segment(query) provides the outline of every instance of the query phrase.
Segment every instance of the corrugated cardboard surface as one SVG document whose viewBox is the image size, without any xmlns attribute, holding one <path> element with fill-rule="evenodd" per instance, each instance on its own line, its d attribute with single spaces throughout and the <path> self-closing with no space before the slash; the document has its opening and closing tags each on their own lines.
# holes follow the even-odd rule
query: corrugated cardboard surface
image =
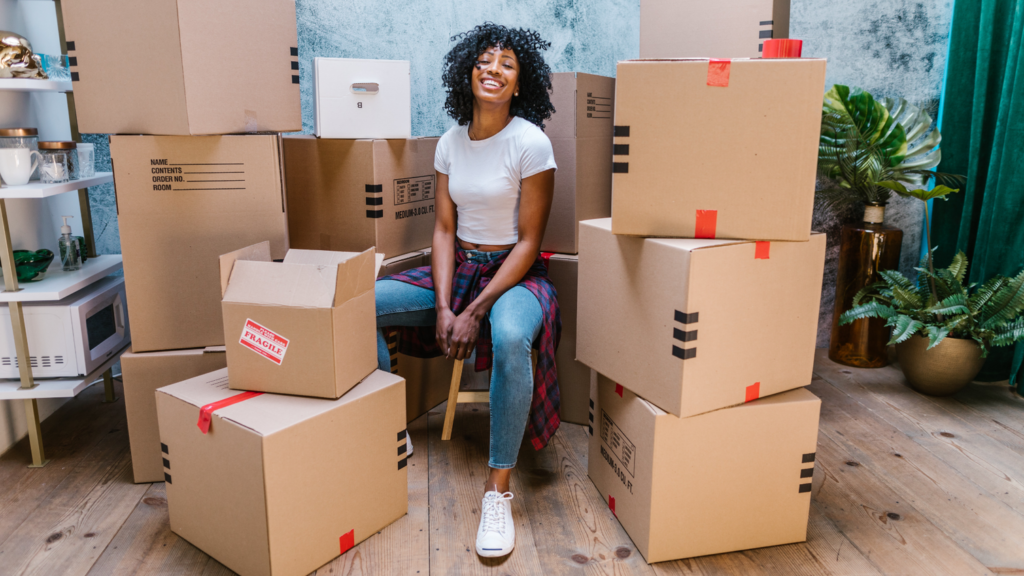
<svg viewBox="0 0 1024 576">
<path fill-rule="evenodd" d="M 569 72 L 552 74 L 552 102 L 557 111 L 546 123 L 545 132 L 551 140 L 557 166 L 553 201 L 550 215 L 541 247 L 541 251 L 573 254 L 578 253 L 578 221 L 606 217 L 611 214 L 611 190 L 612 112 L 614 103 L 615 79 L 589 74 Z"/>
<path fill-rule="evenodd" d="M 594 410 L 594 423 L 589 444 L 588 473 L 607 502 L 614 498 L 614 513 L 649 563 L 805 541 L 820 407 L 820 400 L 805 389 L 794 390 L 738 406 L 687 418 L 670 415 L 626 389 L 599 375 Z"/>
<path fill-rule="evenodd" d="M 721 0 L 712 3 L 696 2 L 681 2 L 674 0 L 640 0 L 640 58 L 712 57 L 717 58 L 760 58 L 762 42 L 769 38 L 789 38 L 790 0 Z"/>
<path fill-rule="evenodd" d="M 222 268 L 229 271 L 222 307 L 227 355 L 233 376 L 232 386 L 238 389 L 337 399 L 376 368 L 376 352 L 374 282 L 381 257 L 370 250 L 360 253 L 290 250 L 281 263 L 236 259 L 233 254 L 222 257 Z M 289 341 L 279 364 L 240 343 L 245 326 L 251 320 Z"/>
<path fill-rule="evenodd" d="M 209 433 L 203 435 L 196 425 L 201 406 L 239 394 L 228 388 L 226 369 L 164 388 L 157 393 L 161 441 L 168 447 L 167 496 L 172 530 L 232 570 L 244 575 L 308 574 L 340 554 L 339 539 L 351 530 L 357 544 L 405 514 L 407 507 L 407 470 L 404 465 L 404 387 L 399 377 L 377 370 L 338 401 L 266 394 L 214 411 Z"/>
<path fill-rule="evenodd" d="M 588 409 L 592 370 L 576 360 L 578 260 L 577 256 L 556 254 L 549 258 L 548 273 L 557 291 L 562 323 L 561 339 L 556 354 L 556 363 L 560 397 L 560 416 L 563 421 L 584 425 L 588 423 Z"/>
<path fill-rule="evenodd" d="M 769 60 L 732 60 L 727 87 L 708 86 L 708 60 L 623 61 L 617 67 L 615 126 L 627 128 L 629 135 L 614 138 L 615 145 L 629 148 L 616 150 L 612 205 L 613 229 L 616 234 L 695 238 L 697 211 L 717 210 L 716 238 L 806 241 L 810 235 L 825 72 L 825 59 L 773 59 Z"/>
<path fill-rule="evenodd" d="M 421 138 L 402 140 L 360 140 L 320 139 L 307 137 L 284 137 L 286 176 L 288 187 L 289 218 L 292 247 L 307 249 L 361 251 L 375 245 L 378 252 L 390 257 L 428 248 L 431 244 L 434 224 L 434 189 L 436 181 L 433 163 L 438 138 Z"/>
<path fill-rule="evenodd" d="M 226 367 L 226 356 L 223 350 L 192 349 L 165 352 L 135 353 L 130 350 L 121 356 L 124 396 L 135 483 L 164 481 L 155 394 L 156 389 Z"/>
<path fill-rule="evenodd" d="M 301 107 L 297 71 L 290 66 L 299 59 L 290 52 L 298 46 L 294 2 L 283 0 L 227 0 L 211 4 L 197 0 L 153 0 L 145 3 L 122 0 L 68 0 L 62 4 L 69 55 L 75 58 L 74 73 L 75 102 L 80 130 L 84 133 L 191 135 L 273 131 L 296 131 L 301 129 Z"/>
<path fill-rule="evenodd" d="M 422 359 L 398 353 L 395 358 L 397 373 L 406 380 L 406 407 L 407 421 L 411 422 L 447 399 L 454 361 L 441 357 Z M 430 265 L 430 252 L 414 252 L 385 260 L 379 273 L 380 277 L 398 273 L 416 267 Z"/>
<path fill-rule="evenodd" d="M 577 350 L 577 359 L 629 388 L 661 408 L 678 416 L 690 416 L 745 402 L 751 386 L 756 386 L 761 397 L 809 384 L 811 380 L 819 298 L 824 265 L 825 235 L 815 233 L 809 242 L 770 242 L 768 259 L 756 259 L 757 243 L 737 240 L 649 239 L 612 234 L 609 219 L 581 222 Z"/>
<path fill-rule="evenodd" d="M 225 345 L 220 309 L 220 283 L 218 256 L 262 241 L 269 241 L 272 258 L 282 258 L 287 250 L 287 221 L 282 184 L 279 138 L 275 136 L 111 136 L 110 141 L 128 305 L 132 321 L 133 350 L 141 352 Z"/>
</svg>

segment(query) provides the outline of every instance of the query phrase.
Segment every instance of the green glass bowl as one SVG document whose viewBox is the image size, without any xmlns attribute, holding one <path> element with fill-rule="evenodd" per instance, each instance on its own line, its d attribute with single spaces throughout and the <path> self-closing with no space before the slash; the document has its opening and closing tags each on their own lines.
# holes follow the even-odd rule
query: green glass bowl
<svg viewBox="0 0 1024 576">
<path fill-rule="evenodd" d="M 37 251 L 21 250 L 14 250 L 13 252 L 17 276 L 19 282 L 30 282 L 42 280 L 45 276 L 45 272 L 54 259 L 54 253 L 47 249 L 42 249 Z"/>
</svg>

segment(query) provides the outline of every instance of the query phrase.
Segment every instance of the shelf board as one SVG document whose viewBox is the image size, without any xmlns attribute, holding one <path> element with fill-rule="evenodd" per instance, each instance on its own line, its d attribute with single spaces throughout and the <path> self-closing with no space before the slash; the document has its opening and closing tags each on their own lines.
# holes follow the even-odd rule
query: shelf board
<svg viewBox="0 0 1024 576">
<path fill-rule="evenodd" d="M 17 400 L 55 398 L 72 398 L 101 378 L 103 373 L 117 362 L 122 354 L 128 350 L 129 346 L 127 345 L 112 356 L 94 371 L 84 377 L 52 378 L 35 380 L 36 386 L 30 389 L 22 389 L 20 380 L 8 379 L 0 380 L 0 400 Z"/>
<path fill-rule="evenodd" d="M 0 291 L 0 302 L 57 301 L 78 291 L 122 268 L 122 255 L 100 255 L 88 259 L 80 270 L 69 272 L 62 271 L 58 257 L 54 260 L 47 272 L 45 278 L 37 282 L 31 282 L 19 283 L 20 290 L 16 292 Z"/>
<path fill-rule="evenodd" d="M 65 81 L 47 80 L 28 78 L 0 78 L 0 91 L 37 92 L 72 92 L 72 84 L 71 80 Z"/>
<path fill-rule="evenodd" d="M 49 184 L 34 182 L 19 186 L 5 186 L 0 189 L 0 199 L 29 198 L 45 198 L 80 189 L 107 183 L 113 181 L 112 172 L 97 172 L 93 177 L 78 179 L 63 183 Z"/>
</svg>

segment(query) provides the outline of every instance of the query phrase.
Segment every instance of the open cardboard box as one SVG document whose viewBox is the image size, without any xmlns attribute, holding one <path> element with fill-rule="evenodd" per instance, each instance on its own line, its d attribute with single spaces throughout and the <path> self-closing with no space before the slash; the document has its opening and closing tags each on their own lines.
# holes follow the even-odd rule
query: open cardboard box
<svg viewBox="0 0 1024 576">
<path fill-rule="evenodd" d="M 334 399 L 340 397 L 374 370 L 377 366 L 374 285 L 383 257 L 371 248 L 361 253 L 302 250 L 289 250 L 282 263 L 271 262 L 269 244 L 265 242 L 221 256 L 222 305 L 228 365 L 232 371 L 231 387 L 235 389 L 319 397 Z"/>
<path fill-rule="evenodd" d="M 811 231 L 826 63 L 824 59 L 742 59 L 711 63 L 706 59 L 680 59 L 672 60 L 630 60 L 617 63 L 612 213 L 615 234 L 685 238 L 719 238 L 786 241 L 808 241 Z"/>
<path fill-rule="evenodd" d="M 376 370 L 339 400 L 327 400 L 285 395 L 242 393 L 229 389 L 228 369 L 223 369 L 157 390 L 156 398 L 171 530 L 232 570 L 244 576 L 307 575 L 407 513 L 408 502 L 404 384 L 400 377 Z"/>
<path fill-rule="evenodd" d="M 588 474 L 644 558 L 650 563 L 805 541 L 806 535 L 821 401 L 805 388 L 774 395 L 746 404 L 687 418 L 675 417 L 600 374 L 592 406 L 588 464 Z"/>
<path fill-rule="evenodd" d="M 314 138 L 310 136 L 291 136 L 283 138 L 286 182 L 287 181 L 291 246 L 300 249 L 362 251 L 374 245 L 379 252 L 393 257 L 430 247 L 435 223 L 434 206 L 436 180 L 433 164 L 438 138 L 422 138 L 383 140 L 355 140 Z"/>
<path fill-rule="evenodd" d="M 689 416 L 739 404 L 811 383 L 819 304 L 825 256 L 825 234 L 815 233 L 808 242 L 754 242 L 750 241 L 641 238 L 612 234 L 612 222 L 607 219 L 581 222 L 577 342 L 577 359 L 622 384 L 664 410 L 678 416 Z"/>
<path fill-rule="evenodd" d="M 713 2 L 683 2 L 676 0 L 640 0 L 640 58 L 712 57 L 717 58 L 757 58 L 761 56 L 763 41 L 769 38 L 789 38 L 790 0 L 717 0 Z"/>
</svg>

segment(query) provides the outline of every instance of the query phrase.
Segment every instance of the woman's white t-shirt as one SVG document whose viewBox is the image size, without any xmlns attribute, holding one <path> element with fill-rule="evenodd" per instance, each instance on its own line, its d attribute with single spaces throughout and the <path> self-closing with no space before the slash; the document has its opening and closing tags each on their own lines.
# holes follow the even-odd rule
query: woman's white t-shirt
<svg viewBox="0 0 1024 576">
<path fill-rule="evenodd" d="M 515 117 L 497 134 L 484 140 L 472 141 L 468 135 L 468 125 L 453 127 L 438 140 L 434 162 L 435 170 L 449 176 L 448 188 L 450 196 L 457 207 L 457 238 L 470 243 L 485 245 L 507 245 L 519 242 L 518 223 L 522 179 L 556 167 L 551 142 L 539 127 L 519 117 Z"/>
</svg>

